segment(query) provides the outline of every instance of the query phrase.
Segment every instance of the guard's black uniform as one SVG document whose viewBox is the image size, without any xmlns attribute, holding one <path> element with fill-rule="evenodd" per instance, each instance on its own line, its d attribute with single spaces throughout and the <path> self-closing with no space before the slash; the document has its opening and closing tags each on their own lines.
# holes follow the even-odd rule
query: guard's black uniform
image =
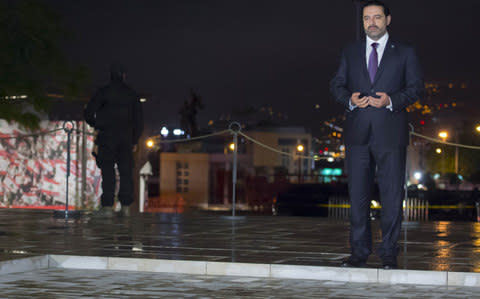
<svg viewBox="0 0 480 299">
<path fill-rule="evenodd" d="M 132 152 L 133 146 L 137 144 L 139 138 L 143 130 L 143 114 L 139 97 L 135 91 L 123 82 L 123 75 L 125 74 L 117 69 L 112 69 L 111 77 L 112 79 L 109 84 L 99 89 L 88 104 L 85 110 L 85 119 L 88 124 L 98 130 L 96 142 L 98 146 L 97 163 L 101 170 L 102 174 L 102 187 L 103 191 L 101 201 L 102 207 L 110 207 L 114 204 L 115 182 L 116 184 L 114 166 L 117 164 L 120 176 L 120 187 L 118 197 L 122 206 L 129 206 L 133 201 L 133 157 Z"/>
</svg>

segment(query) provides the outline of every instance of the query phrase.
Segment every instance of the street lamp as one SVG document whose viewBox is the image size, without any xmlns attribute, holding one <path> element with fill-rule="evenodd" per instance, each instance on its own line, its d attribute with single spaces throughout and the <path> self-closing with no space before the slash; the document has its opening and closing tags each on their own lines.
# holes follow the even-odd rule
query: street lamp
<svg viewBox="0 0 480 299">
<path fill-rule="evenodd" d="M 300 154 L 301 153 L 304 151 L 304 146 L 302 144 L 298 144 L 300 145 L 297 145 L 297 150 Z"/>
<path fill-rule="evenodd" d="M 438 135 L 441 139 L 445 142 L 448 137 L 448 132 L 446 131 L 440 131 Z"/>
<path fill-rule="evenodd" d="M 438 135 L 442 140 L 444 143 L 448 137 L 448 132 L 444 130 L 443 130 L 439 132 Z M 444 157 L 442 159 L 442 164 L 443 172 L 446 172 L 446 157 L 444 154 Z M 439 153 L 437 148 L 437 153 L 441 154 L 441 150 Z"/>
<path fill-rule="evenodd" d="M 477 125 L 476 128 L 477 133 L 480 133 L 480 125 Z"/>
<path fill-rule="evenodd" d="M 148 148 L 153 148 L 153 147 L 155 144 L 154 140 L 152 139 L 148 139 L 146 142 L 147 149 Z"/>
<path fill-rule="evenodd" d="M 296 148 L 298 155 L 299 153 L 298 160 L 298 171 L 299 169 L 298 176 L 298 182 L 301 183 L 302 179 L 302 157 L 300 156 L 303 152 L 304 150 L 304 146 L 302 144 L 298 144 Z"/>
</svg>

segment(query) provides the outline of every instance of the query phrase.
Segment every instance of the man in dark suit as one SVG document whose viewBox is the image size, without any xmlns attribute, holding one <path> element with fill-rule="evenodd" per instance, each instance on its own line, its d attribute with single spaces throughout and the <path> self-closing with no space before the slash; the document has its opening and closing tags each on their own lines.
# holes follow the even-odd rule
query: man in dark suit
<svg viewBox="0 0 480 299">
<path fill-rule="evenodd" d="M 405 108 L 419 99 L 423 93 L 424 85 L 419 64 L 413 48 L 391 40 L 386 29 L 392 20 L 388 7 L 380 1 L 368 1 L 363 6 L 363 24 L 367 39 L 352 44 L 343 51 L 339 68 L 330 85 L 331 91 L 336 101 L 346 108 L 346 120 L 344 125 L 349 192 L 351 205 L 350 216 L 350 236 L 351 256 L 342 262 L 343 267 L 364 267 L 372 250 L 370 215 L 370 204 L 375 175 L 378 183 L 382 208 L 381 219 L 382 241 L 376 253 L 382 258 L 383 269 L 397 268 L 397 242 L 401 227 L 404 192 L 406 157 L 406 150 L 409 140 L 407 113 Z"/>
</svg>

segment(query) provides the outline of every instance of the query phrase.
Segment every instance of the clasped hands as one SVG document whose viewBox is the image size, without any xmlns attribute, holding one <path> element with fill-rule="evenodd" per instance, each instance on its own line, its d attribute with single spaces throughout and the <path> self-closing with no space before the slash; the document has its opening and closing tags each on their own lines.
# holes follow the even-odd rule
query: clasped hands
<svg viewBox="0 0 480 299">
<path fill-rule="evenodd" d="M 380 96 L 378 97 L 380 98 L 369 96 L 359 97 L 361 93 L 360 92 L 356 92 L 352 94 L 351 99 L 352 104 L 360 108 L 365 108 L 368 106 L 372 106 L 378 108 L 386 107 L 386 106 L 390 105 L 390 99 L 387 93 L 381 92 L 376 92 L 376 95 Z"/>
</svg>

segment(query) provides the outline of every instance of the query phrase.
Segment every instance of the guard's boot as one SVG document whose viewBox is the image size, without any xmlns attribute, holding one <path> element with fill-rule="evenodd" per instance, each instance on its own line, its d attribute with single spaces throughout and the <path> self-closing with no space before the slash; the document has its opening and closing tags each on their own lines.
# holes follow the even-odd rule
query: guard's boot
<svg viewBox="0 0 480 299">
<path fill-rule="evenodd" d="M 92 215 L 93 216 L 97 218 L 112 218 L 113 214 L 113 207 L 109 206 L 105 207 L 101 207 L 98 211 L 93 212 Z"/>
<path fill-rule="evenodd" d="M 122 206 L 121 209 L 121 216 L 126 217 L 130 217 L 131 213 L 130 208 L 130 206 Z"/>
</svg>

